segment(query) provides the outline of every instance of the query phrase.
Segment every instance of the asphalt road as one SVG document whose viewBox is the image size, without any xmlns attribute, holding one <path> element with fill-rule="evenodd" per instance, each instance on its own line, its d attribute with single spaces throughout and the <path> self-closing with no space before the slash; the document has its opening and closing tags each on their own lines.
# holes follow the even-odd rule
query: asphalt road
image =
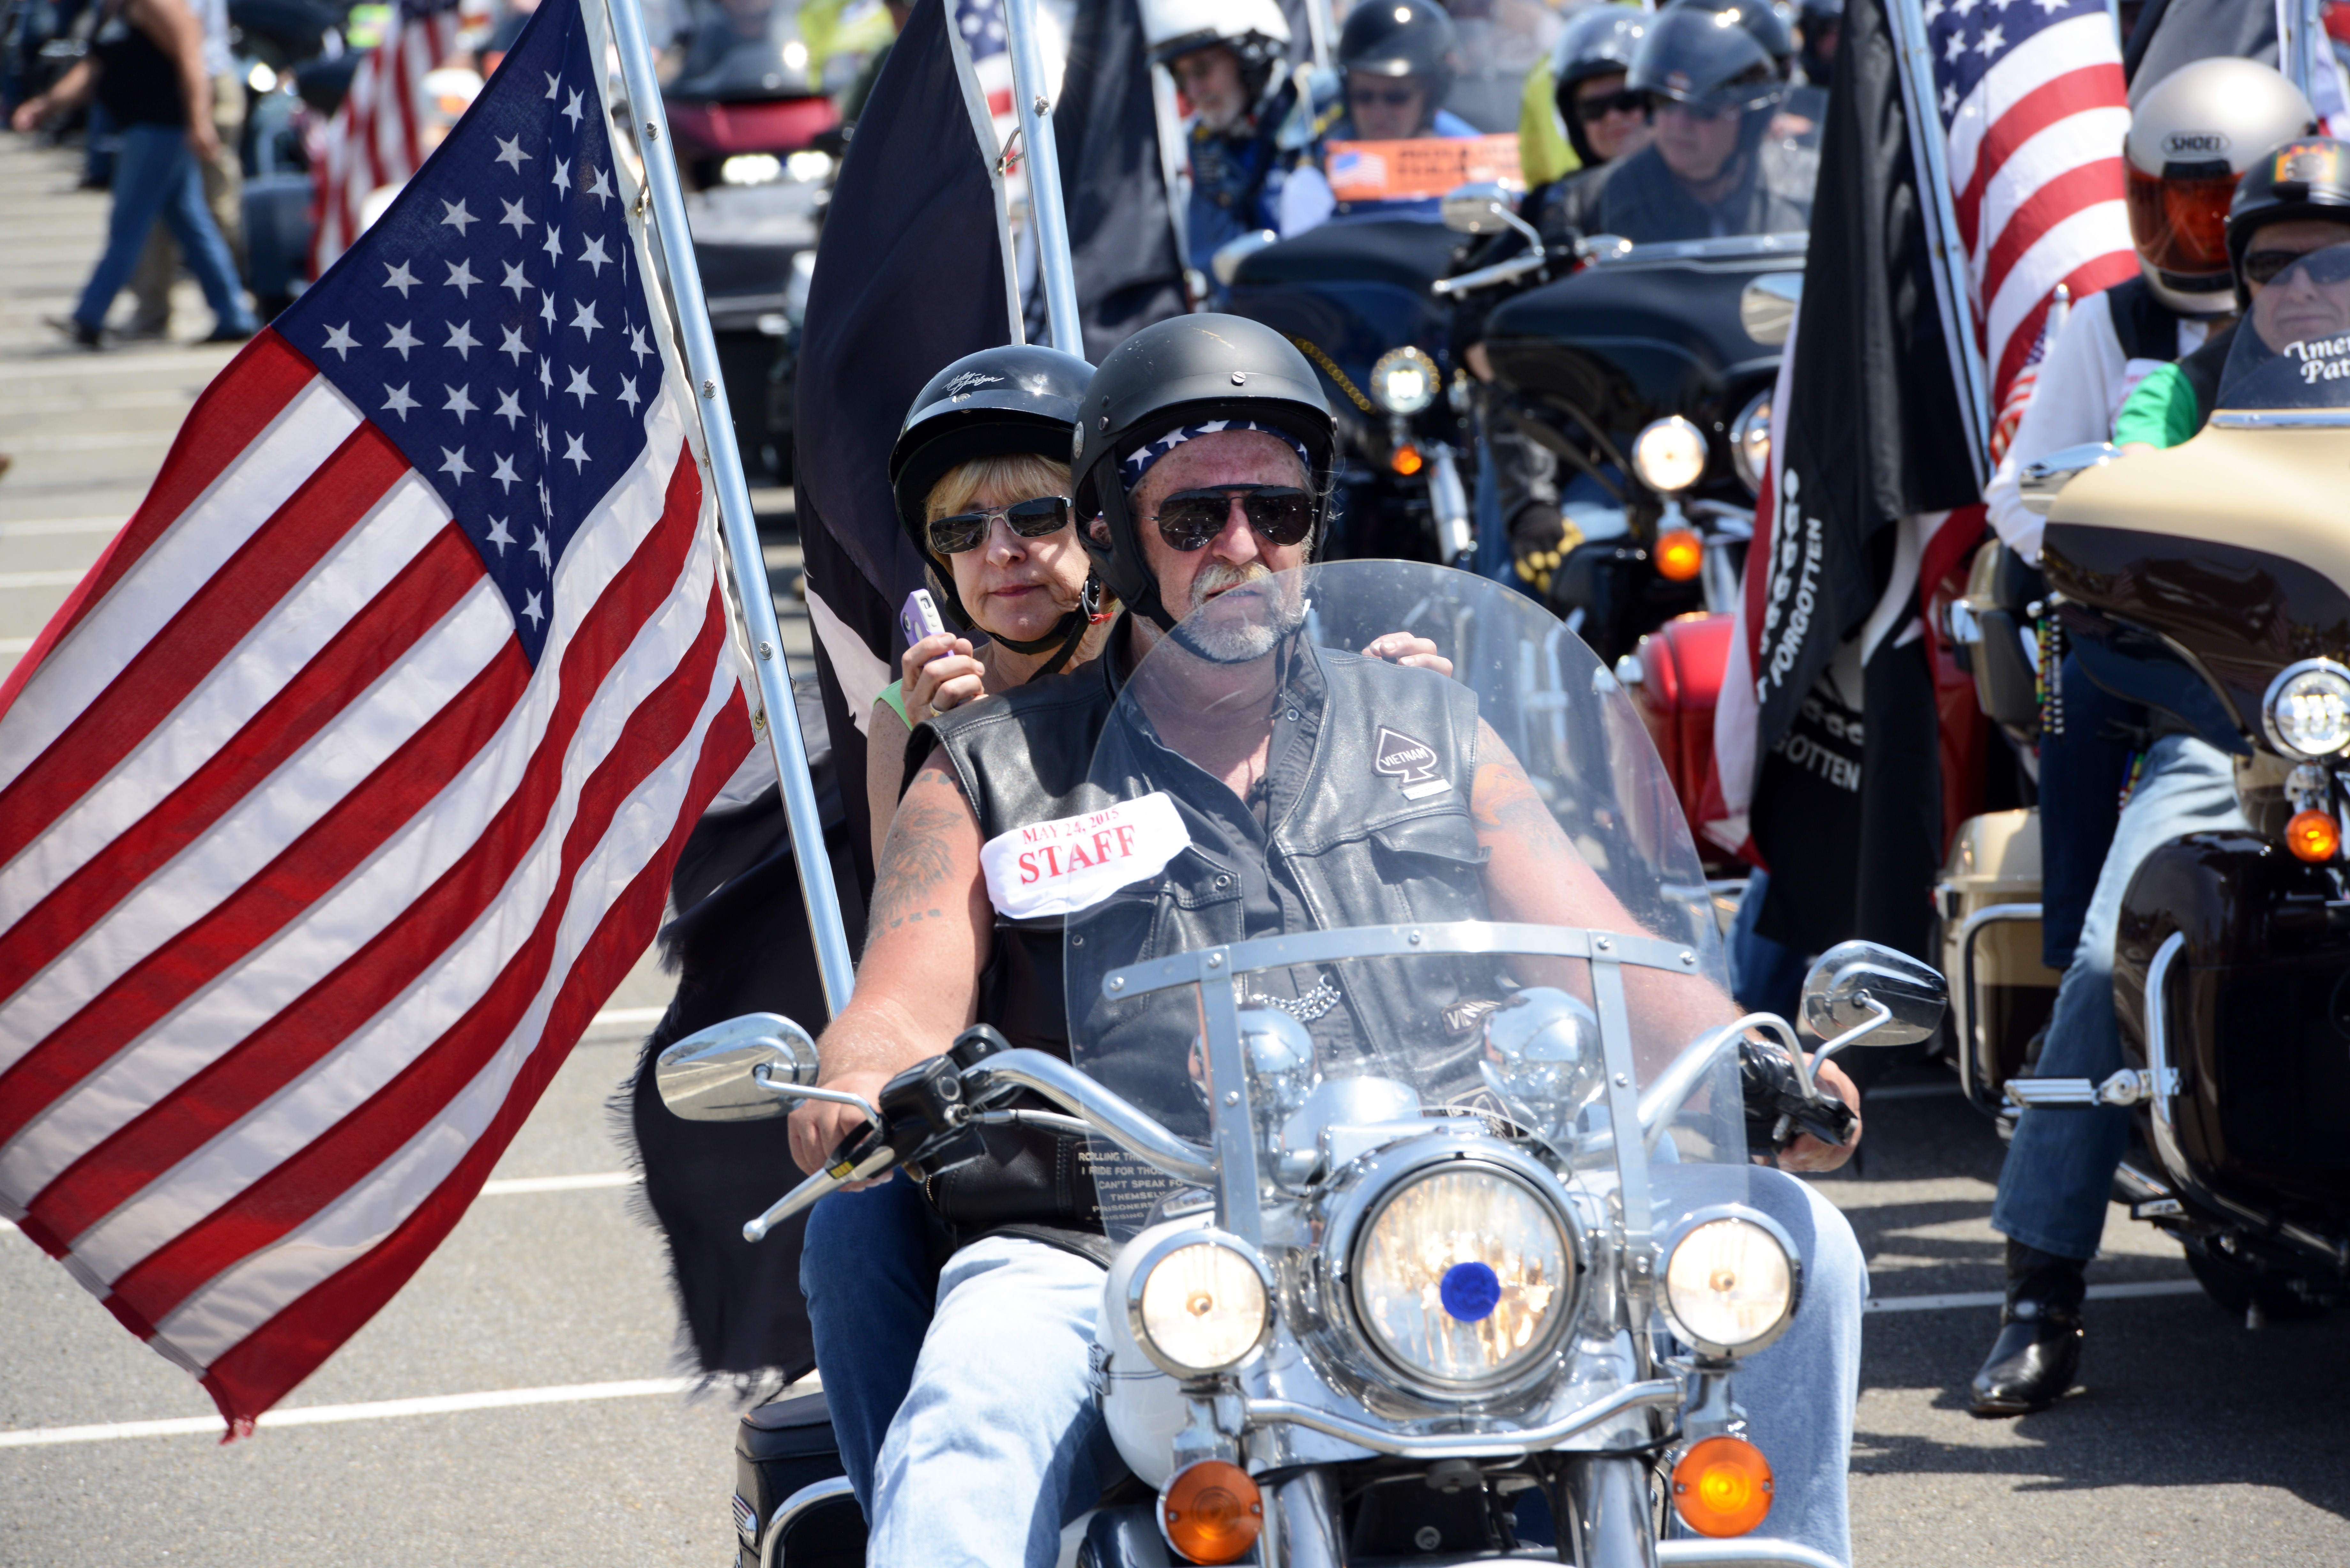
<svg viewBox="0 0 2350 1568">
<path fill-rule="evenodd" d="M 287 1402 L 286 1408 L 352 1418 L 274 1428 L 222 1448 L 202 1390 L 140 1345 L 20 1234 L 0 1235 L 0 1564 L 718 1564 L 730 1550 L 731 1412 L 675 1392 L 674 1320 L 656 1239 L 634 1220 L 603 1106 L 668 981 L 641 964 L 552 1085 L 469 1216 L 400 1296 Z M 2092 1282 L 2169 1293 L 2092 1302 L 2085 1388 L 2050 1412 L 2016 1422 L 1980 1423 L 1966 1415 L 1961 1390 L 1993 1332 L 1995 1309 L 1966 1301 L 1999 1289 L 1999 1241 L 1985 1223 L 2002 1149 L 1989 1126 L 1928 1072 L 1869 1103 L 1864 1169 L 1827 1183 L 1865 1241 L 1880 1310 L 1868 1317 L 1852 1495 L 1857 1561 L 1869 1564 L 2350 1564 L 2350 1426 L 2335 1402 L 2350 1386 L 2350 1324 L 2334 1321 L 2249 1331 L 2191 1292 L 2175 1248 L 2116 1209 Z M 0 483 L 0 673 L 4 673 L 142 494 L 190 401 L 227 354 L 164 344 L 88 357 L 63 348 L 38 317 L 66 308 L 97 251 L 104 198 L 70 191 L 73 161 L 0 135 L 0 442 L 16 463 Z M 768 549 L 790 651 L 805 656 L 806 622 L 787 585 L 797 554 L 780 539 Z M 411 1415 L 367 1407 L 473 1394 L 504 1399 L 487 1407 Z M 65 1429 L 176 1420 L 194 1430 L 60 1440 Z M 176 335 L 199 337 L 210 323 L 186 285 Z"/>
</svg>

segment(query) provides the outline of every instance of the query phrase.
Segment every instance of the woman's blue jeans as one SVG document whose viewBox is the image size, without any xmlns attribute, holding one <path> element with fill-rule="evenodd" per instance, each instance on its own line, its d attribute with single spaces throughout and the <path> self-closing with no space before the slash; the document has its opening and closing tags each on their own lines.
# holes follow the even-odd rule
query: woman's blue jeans
<svg viewBox="0 0 2350 1568">
<path fill-rule="evenodd" d="M 801 1254 L 801 1287 L 807 1304 L 815 1352 L 845 1470 L 868 1517 L 871 1519 L 875 1470 L 890 1422 L 907 1396 L 935 1308 L 940 1275 L 932 1242 L 942 1229 L 913 1180 L 899 1173 L 876 1188 L 827 1197 L 810 1210 Z"/>
<path fill-rule="evenodd" d="M 178 244 L 222 329 L 251 333 L 257 324 L 246 305 L 230 253 L 204 202 L 199 171 L 182 127 L 142 123 L 123 127 L 115 158 L 110 220 L 106 248 L 74 311 L 75 320 L 92 329 L 101 328 L 114 298 L 134 272 L 153 225 L 160 216 Z"/>
</svg>

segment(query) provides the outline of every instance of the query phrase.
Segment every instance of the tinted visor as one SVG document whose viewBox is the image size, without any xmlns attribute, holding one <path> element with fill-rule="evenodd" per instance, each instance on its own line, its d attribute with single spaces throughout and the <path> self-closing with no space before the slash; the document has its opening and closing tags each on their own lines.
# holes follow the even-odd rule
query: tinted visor
<svg viewBox="0 0 2350 1568">
<path fill-rule="evenodd" d="M 2225 222 L 2236 182 L 2232 176 L 2184 180 L 2163 180 L 2127 165 L 2126 200 L 2129 221 L 2138 254 L 2158 272 L 2177 277 L 2226 276 L 2230 272 Z"/>
</svg>

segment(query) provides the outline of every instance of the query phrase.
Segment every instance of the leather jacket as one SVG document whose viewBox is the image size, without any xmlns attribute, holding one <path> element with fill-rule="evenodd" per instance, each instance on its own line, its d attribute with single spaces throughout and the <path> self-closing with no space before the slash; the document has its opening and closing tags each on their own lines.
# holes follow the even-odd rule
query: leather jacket
<svg viewBox="0 0 2350 1568">
<path fill-rule="evenodd" d="M 1129 884 L 1069 918 L 1107 966 L 1291 930 L 1485 918 L 1481 848 L 1469 811 L 1479 730 L 1474 694 L 1446 677 L 1308 644 L 1293 639 L 1268 770 L 1271 829 L 1263 831 L 1228 788 L 1159 745 L 1132 703 L 1119 708 L 1113 658 L 955 710 L 916 729 L 909 750 L 910 773 L 935 748 L 946 760 L 978 817 L 983 839 L 1164 791 L 1172 797 L 1191 840 L 1158 874 Z M 1204 1114 L 1179 1065 L 1196 1023 L 1188 997 L 1176 1009 L 1120 1007 L 1098 1001 L 1097 974 L 1083 977 L 1084 998 L 1065 994 L 1063 918 L 1023 919 L 999 912 L 977 1012 L 1013 1043 L 1067 1058 L 1070 1007 L 1085 1008 L 1086 1067 L 1187 1137 L 1204 1133 Z M 1495 997 L 1492 961 L 1466 958 L 1443 969 L 1424 959 L 1403 976 L 1396 965 L 1358 965 L 1324 988 L 1314 973 L 1253 976 L 1251 985 L 1304 1018 L 1295 998 L 1335 989 L 1337 1002 L 1308 1023 L 1315 1036 L 1372 1051 L 1432 1032 L 1464 1033 L 1462 1003 Z M 1100 1216 L 1072 1138 L 1037 1129 L 993 1129 L 991 1156 L 931 1183 L 931 1199 L 963 1239 L 1008 1228 L 1100 1231 Z"/>
</svg>

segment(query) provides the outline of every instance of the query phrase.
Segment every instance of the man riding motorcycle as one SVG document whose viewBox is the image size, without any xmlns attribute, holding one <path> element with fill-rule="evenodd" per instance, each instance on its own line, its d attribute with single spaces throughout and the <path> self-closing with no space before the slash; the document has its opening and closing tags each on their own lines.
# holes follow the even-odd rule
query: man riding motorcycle
<svg viewBox="0 0 2350 1568">
<path fill-rule="evenodd" d="M 1320 536 L 1334 428 L 1313 372 L 1295 348 L 1259 323 L 1209 315 L 1147 327 L 1111 353 L 1086 392 L 1075 464 L 1079 514 L 1097 513 L 1087 542 L 1105 582 L 1131 610 L 1108 655 L 1093 666 L 957 709 L 919 728 L 910 754 L 919 759 L 879 867 L 857 995 L 819 1042 L 825 1085 L 868 1096 L 977 1019 L 1020 1044 L 1067 1056 L 1060 917 L 1014 874 L 1020 832 L 1069 817 L 1127 671 L 1162 642 L 1229 694 L 1206 733 L 1164 733 L 1154 774 L 1208 849 L 1164 862 L 1179 894 L 1168 936 L 1177 946 L 1333 925 L 1480 916 L 1634 929 L 1552 819 L 1466 690 L 1441 676 L 1314 647 L 1301 633 L 1305 612 L 1274 575 L 1305 564 Z M 1106 1244 L 1081 1138 L 1034 1126 L 990 1130 L 989 1156 L 933 1179 L 926 1193 L 956 1234 L 915 1376 L 880 1455 L 870 1555 L 875 1563 L 1055 1562 L 1063 1523 L 1090 1503 L 1109 1462 L 1092 1367 Z M 1747 1396 L 1760 1441 L 1777 1446 L 1786 1535 L 1845 1554 L 1843 1475 L 1856 1370 L 1859 1268 L 1848 1227 L 1806 1188 L 1776 1178 L 1757 1183 L 1811 1232 L 1804 1304 L 1787 1337 L 1760 1357 Z M 1370 736 L 1386 729 L 1416 737 L 1456 798 L 1441 809 L 1479 844 L 1478 867 L 1462 878 L 1389 876 L 1364 824 L 1400 784 L 1378 768 Z M 1727 1020 L 1729 1002 L 1685 976 L 1659 976 L 1640 1004 L 1675 1030 Z M 854 1124 L 855 1114 L 819 1103 L 794 1114 L 794 1152 L 813 1171 Z M 1375 1033 L 1395 1023 L 1346 1002 L 1314 1016 Z M 1838 1156 L 1799 1141 L 1790 1163 L 1825 1166 Z M 1215 856 L 1215 839 L 1252 852 Z"/>
<path fill-rule="evenodd" d="M 1478 134 L 1474 128 L 1442 107 L 1458 68 L 1457 42 L 1449 14 L 1434 0 L 1399 0 L 1393 5 L 1358 5 L 1348 15 L 1338 43 L 1337 63 L 1344 83 L 1339 114 L 1316 127 L 1322 141 L 1394 140 L 1430 137 L 1469 138 Z M 1286 239 L 1336 217 L 1438 217 L 1435 200 L 1388 200 L 1339 202 L 1331 191 L 1318 143 L 1287 180 L 1279 204 L 1279 233 Z"/>
<path fill-rule="evenodd" d="M 1971 1386 L 1971 1409 L 1981 1417 L 2007 1417 L 2044 1409 L 2072 1386 L 2083 1340 L 2084 1269 L 2099 1244 L 2114 1172 L 2127 1147 L 2131 1114 L 2123 1107 L 2024 1110 L 2003 1166 L 1991 1223 L 2007 1238 L 2007 1300 L 1998 1337 Z M 2184 834 L 2244 827 L 2230 756 L 2158 713 L 2158 730 L 2123 808 L 2072 960 L 2059 988 L 2035 1076 L 2106 1078 L 2123 1066 L 2113 979 L 2116 920 L 2132 877 L 2156 847 Z M 2350 239 L 2350 143 L 2315 138 L 2285 142 L 2258 158 L 2238 184 L 2225 236 L 2239 302 L 2271 347 L 2306 332 L 2350 329 L 2350 301 L 2295 277 L 2293 296 L 2263 300 L 2269 281 L 2302 256 Z M 2195 434 L 2209 416 L 2230 342 L 2241 325 L 2219 334 L 2183 360 L 2151 372 L 2125 404 L 2114 429 L 2117 443 L 2173 446 Z"/>
<path fill-rule="evenodd" d="M 1283 72 L 1292 36 L 1287 21 L 1274 0 L 1150 0 L 1142 12 L 1150 60 L 1168 68 L 1193 114 L 1185 143 L 1192 183 L 1187 220 L 1188 266 L 1206 279 L 1215 250 L 1242 234 L 1277 227 L 1280 194 L 1291 163 L 1314 140 L 1315 113 L 1303 73 Z"/>
<path fill-rule="evenodd" d="M 1543 231 L 1617 235 L 1639 244 L 1805 230 L 1808 225 L 1817 156 L 1768 136 L 1786 91 L 1794 47 L 1786 27 L 1765 0 L 1677 0 L 1654 16 L 1627 76 L 1627 88 L 1646 95 L 1654 135 L 1649 146 L 1587 177 L 1564 182 L 1532 221 Z"/>
</svg>

